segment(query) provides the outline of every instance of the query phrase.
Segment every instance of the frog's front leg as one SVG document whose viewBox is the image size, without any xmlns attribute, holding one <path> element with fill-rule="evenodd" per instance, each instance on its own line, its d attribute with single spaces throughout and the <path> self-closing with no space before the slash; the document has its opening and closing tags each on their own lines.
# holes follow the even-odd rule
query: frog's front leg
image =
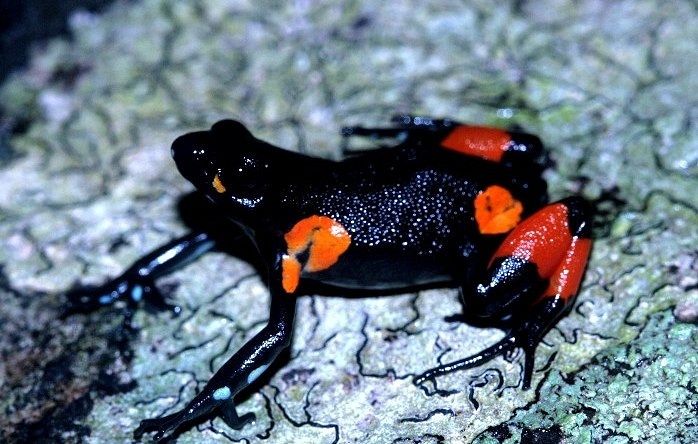
<svg viewBox="0 0 698 444">
<path fill-rule="evenodd" d="M 438 376 L 480 365 L 517 347 L 524 351 L 523 389 L 529 388 L 533 374 L 535 350 L 544 336 L 573 304 L 583 276 L 591 247 L 591 210 L 586 202 L 580 198 L 569 198 L 546 206 L 529 217 L 509 233 L 490 261 L 485 277 L 474 285 L 464 283 L 463 294 L 465 309 L 471 311 L 470 316 L 499 321 L 507 320 L 513 327 L 506 337 L 492 346 L 470 357 L 434 368 L 416 377 L 414 382 L 419 385 Z"/>
<path fill-rule="evenodd" d="M 66 315 L 79 312 L 90 312 L 104 306 L 113 304 L 119 300 L 125 300 L 132 304 L 144 300 L 154 307 L 159 309 L 170 308 L 164 298 L 154 285 L 155 279 L 176 269 L 192 261 L 213 248 L 215 243 L 206 232 L 193 232 L 174 240 L 160 247 L 139 259 L 118 277 L 100 286 L 79 287 L 69 291 L 66 295 L 68 305 L 65 311 Z"/>
<path fill-rule="evenodd" d="M 201 392 L 180 411 L 164 417 L 144 420 L 134 432 L 134 436 L 137 440 L 145 433 L 155 432 L 154 439 L 158 441 L 182 426 L 212 413 L 220 417 L 232 428 L 239 429 L 254 419 L 254 414 L 250 413 L 239 416 L 236 411 L 234 400 L 235 395 L 259 378 L 284 349 L 288 347 L 291 341 L 296 302 L 296 297 L 285 292 L 278 283 L 270 285 L 271 298 L 270 317 L 267 325 L 228 360 L 212 377 Z"/>
</svg>

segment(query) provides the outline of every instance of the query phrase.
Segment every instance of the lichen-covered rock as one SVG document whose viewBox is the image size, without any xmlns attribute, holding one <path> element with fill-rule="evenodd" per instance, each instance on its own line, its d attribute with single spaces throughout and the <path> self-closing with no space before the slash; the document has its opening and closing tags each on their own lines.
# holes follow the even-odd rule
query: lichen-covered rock
<svg viewBox="0 0 698 444">
<path fill-rule="evenodd" d="M 73 40 L 54 40 L 34 56 L 29 67 L 0 86 L 4 123 L 27 127 L 0 148 L 0 435 L 4 441 L 125 442 L 141 419 L 179 409 L 219 366 L 265 322 L 268 297 L 263 283 L 249 264 L 215 252 L 157 283 L 184 308 L 180 318 L 137 312 L 130 327 L 119 307 L 61 320 L 61 291 L 78 282 L 95 284 L 121 272 L 132 260 L 185 230 L 177 211 L 178 197 L 190 189 L 169 158 L 169 143 L 179 134 L 230 116 L 244 121 L 260 138 L 309 154 L 339 158 L 339 127 L 346 124 L 381 125 L 394 113 L 411 112 L 504 126 L 519 125 L 543 138 L 556 165 L 546 174 L 553 198 L 578 193 L 597 202 L 596 244 L 576 308 L 548 336 L 538 352 L 533 390 L 519 390 L 521 355 L 496 360 L 483 367 L 440 378 L 438 394 L 428 395 L 411 384 L 411 376 L 432 366 L 467 355 L 495 341 L 503 333 L 446 322 L 443 318 L 460 310 L 454 290 L 433 290 L 388 298 L 303 297 L 300 302 L 291 355 L 239 407 L 257 414 L 257 421 L 236 432 L 215 419 L 182 434 L 178 442 L 455 442 L 568 438 L 572 442 L 691 442 L 697 433 L 695 417 L 696 331 L 695 323 L 698 226 L 698 127 L 694 108 L 698 97 L 698 74 L 693 66 L 698 43 L 697 12 L 690 1 L 675 1 L 669 9 L 656 0 L 605 3 L 592 1 L 484 2 L 277 2 L 144 0 L 117 4 L 101 15 L 73 14 Z"/>
<path fill-rule="evenodd" d="M 474 441 L 481 444 L 498 442 L 517 443 L 535 437 L 541 442 L 556 442 L 551 437 L 566 437 L 572 442 L 628 443 L 638 441 L 664 443 L 693 442 L 698 434 L 698 417 L 689 413 L 696 408 L 696 372 L 698 368 L 698 355 L 695 351 L 698 343 L 698 326 L 680 323 L 667 312 L 650 317 L 638 338 L 628 343 L 611 347 L 577 372 L 566 375 L 553 371 L 538 391 L 537 401 L 516 412 L 507 425 L 497 425 L 480 436 Z"/>
</svg>

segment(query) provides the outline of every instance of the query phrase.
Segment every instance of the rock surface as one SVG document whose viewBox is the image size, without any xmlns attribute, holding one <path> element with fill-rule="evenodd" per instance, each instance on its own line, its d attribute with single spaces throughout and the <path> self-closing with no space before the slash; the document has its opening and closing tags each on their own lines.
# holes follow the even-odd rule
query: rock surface
<svg viewBox="0 0 698 444">
<path fill-rule="evenodd" d="M 518 389 L 522 358 L 519 354 L 439 379 L 439 392 L 428 394 L 411 384 L 411 375 L 472 353 L 499 339 L 503 333 L 444 321 L 460 309 L 455 290 L 433 290 L 388 298 L 302 297 L 290 356 L 264 377 L 239 409 L 256 413 L 257 421 L 236 432 L 217 420 L 203 422 L 180 436 L 178 442 L 372 443 L 489 442 L 696 442 L 698 259 L 698 74 L 695 69 L 698 12 L 691 1 L 677 1 L 668 9 L 659 1 L 508 2 L 493 9 L 491 2 L 330 2 L 160 1 L 119 2 L 102 14 L 74 13 L 72 41 L 55 40 L 34 56 L 26 71 L 10 78 L 0 89 L 3 126 L 17 129 L 13 137 L 0 143 L 0 441 L 127 442 L 139 420 L 179 409 L 223 362 L 265 323 L 268 297 L 265 286 L 248 263 L 214 252 L 157 283 L 184 308 L 180 317 L 138 312 L 130 329 L 118 307 L 59 320 L 63 290 L 77 283 L 99 283 L 117 274 L 143 253 L 186 231 L 177 211 L 178 197 L 192 190 L 169 159 L 169 143 L 179 134 L 230 116 L 244 121 L 260 138 L 308 154 L 339 158 L 339 128 L 346 124 L 385 125 L 391 114 L 409 112 L 502 126 L 519 126 L 542 137 L 556 165 L 546 173 L 553 199 L 577 193 L 597 202 L 596 244 L 576 307 L 539 346 L 533 390 Z"/>
</svg>

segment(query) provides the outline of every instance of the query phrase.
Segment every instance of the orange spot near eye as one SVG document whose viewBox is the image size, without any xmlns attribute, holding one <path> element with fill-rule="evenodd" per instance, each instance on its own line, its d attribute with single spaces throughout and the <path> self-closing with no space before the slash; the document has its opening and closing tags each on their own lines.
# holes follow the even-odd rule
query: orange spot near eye
<svg viewBox="0 0 698 444">
<path fill-rule="evenodd" d="M 223 184 L 218 175 L 217 173 L 212 181 L 212 185 L 217 192 L 219 193 L 223 193 L 226 191 L 226 187 Z"/>
<path fill-rule="evenodd" d="M 461 125 L 454 128 L 449 134 L 441 143 L 442 147 L 468 155 L 482 158 L 490 161 L 499 162 L 511 143 L 511 137 L 507 132 L 499 129 L 487 127 Z"/>
<path fill-rule="evenodd" d="M 496 185 L 492 185 L 478 195 L 474 201 L 476 221 L 480 232 L 484 234 L 500 234 L 508 232 L 512 229 L 520 222 L 523 209 L 521 202 L 515 199 L 506 188 Z"/>
<path fill-rule="evenodd" d="M 295 224 L 290 231 L 285 234 L 284 238 L 287 245 L 287 253 L 282 260 L 282 285 L 288 293 L 295 291 L 301 274 L 301 264 L 295 257 L 308 250 L 308 258 L 302 270 L 310 272 L 320 271 L 330 267 L 336 263 L 341 255 L 348 249 L 351 243 L 350 235 L 340 223 L 328 217 L 315 215 L 304 219 Z"/>
</svg>

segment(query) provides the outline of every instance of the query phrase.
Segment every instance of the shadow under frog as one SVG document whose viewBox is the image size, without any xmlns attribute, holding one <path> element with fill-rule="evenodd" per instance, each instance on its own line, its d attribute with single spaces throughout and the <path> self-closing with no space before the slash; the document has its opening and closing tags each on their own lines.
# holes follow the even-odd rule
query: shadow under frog
<svg viewBox="0 0 698 444">
<path fill-rule="evenodd" d="M 548 205 L 546 184 L 541 175 L 546 159 L 540 139 L 529 134 L 424 117 L 398 116 L 390 128 L 343 128 L 345 138 L 362 137 L 394 141 L 393 145 L 355 154 L 339 162 L 315 158 L 281 149 L 256 138 L 240 123 L 229 119 L 216 123 L 210 130 L 185 134 L 173 142 L 172 153 L 180 173 L 197 187 L 198 195 L 181 200 L 182 216 L 193 232 L 159 248 L 137 261 L 119 277 L 99 287 L 77 289 L 68 294 L 71 311 L 87 311 L 124 300 L 134 305 L 142 301 L 159 308 L 171 307 L 154 285 L 155 279 L 217 247 L 251 262 L 267 280 L 271 295 L 269 323 L 214 374 L 202 391 L 181 410 L 164 417 L 144 420 L 134 433 L 137 438 L 152 432 L 156 441 L 192 422 L 216 415 L 237 430 L 255 417 L 250 413 L 238 416 L 233 399 L 256 382 L 291 343 L 297 296 L 309 293 L 371 296 L 401 293 L 419 288 L 451 286 L 461 288 L 463 318 L 478 325 L 496 326 L 508 330 L 506 338 L 470 357 L 429 369 L 413 378 L 418 386 L 450 372 L 478 366 L 517 347 L 524 350 L 522 388 L 530 387 L 536 347 L 547 332 L 574 303 L 590 251 L 591 208 L 585 201 L 574 196 Z"/>
</svg>

